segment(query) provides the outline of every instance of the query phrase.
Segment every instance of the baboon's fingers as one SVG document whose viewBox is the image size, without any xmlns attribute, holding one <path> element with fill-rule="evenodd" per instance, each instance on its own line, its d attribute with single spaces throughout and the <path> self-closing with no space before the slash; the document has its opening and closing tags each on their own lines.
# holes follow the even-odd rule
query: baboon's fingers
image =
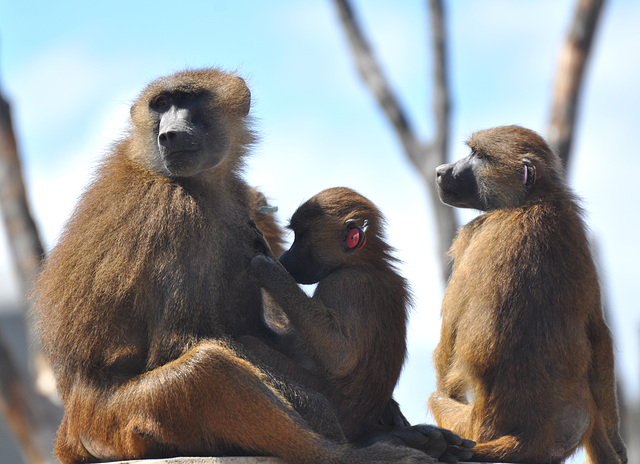
<svg viewBox="0 0 640 464">
<path fill-rule="evenodd" d="M 406 445 L 423 451 L 429 455 L 445 462 L 455 462 L 469 458 L 474 454 L 470 450 L 476 443 L 470 440 L 463 439 L 456 434 L 448 430 L 429 425 L 423 424 L 394 431 L 393 434 L 402 440 Z"/>
</svg>

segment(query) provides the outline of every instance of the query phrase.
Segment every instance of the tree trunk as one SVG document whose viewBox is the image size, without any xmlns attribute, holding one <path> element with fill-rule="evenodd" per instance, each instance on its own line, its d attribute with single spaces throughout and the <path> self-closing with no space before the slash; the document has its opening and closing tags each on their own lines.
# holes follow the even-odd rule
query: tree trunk
<svg viewBox="0 0 640 464">
<path fill-rule="evenodd" d="M 0 209 L 7 232 L 10 249 L 18 274 L 21 287 L 21 294 L 26 295 L 38 272 L 44 255 L 43 249 L 36 226 L 29 209 L 15 136 L 13 130 L 9 103 L 0 94 Z M 62 417 L 62 408 L 35 392 L 31 378 L 24 379 L 16 368 L 12 358 L 0 336 L 0 408 L 17 439 L 28 462 L 37 463 L 53 462 L 52 453 L 52 445 L 56 430 Z M 48 372 L 48 365 L 40 353 L 39 344 L 32 330 L 27 329 L 27 338 L 30 349 L 29 357 L 32 367 L 36 364 L 44 366 L 44 370 Z M 26 315 L 29 305 L 25 302 L 24 327 L 30 328 Z"/>
<path fill-rule="evenodd" d="M 12 360 L 11 356 L 3 341 L 0 338 L 0 409 L 19 443 L 26 462 L 37 464 L 55 463 L 52 453 L 52 445 L 57 427 L 62 419 L 62 412 L 60 408 L 54 405 L 46 398 L 37 394 L 32 387 L 29 380 L 23 379 Z"/>
<path fill-rule="evenodd" d="M 454 209 L 443 204 L 439 199 L 435 183 L 435 167 L 446 162 L 447 157 L 449 133 L 449 115 L 450 101 L 446 69 L 446 55 L 443 8 L 440 0 L 430 0 L 432 32 L 432 41 L 434 60 L 434 95 L 433 110 L 436 123 L 434 139 L 429 143 L 422 142 L 416 134 L 400 102 L 396 97 L 363 34 L 348 0 L 334 0 L 342 24 L 351 48 L 356 66 L 360 75 L 389 121 L 399 139 L 405 153 L 421 176 L 427 189 L 434 212 L 441 272 L 443 282 L 447 281 L 451 271 L 451 262 L 446 254 L 457 229 L 457 222 Z"/>
<path fill-rule="evenodd" d="M 2 207 L 2 215 L 8 235 L 10 248 L 18 273 L 22 294 L 26 294 L 39 270 L 44 254 L 43 247 L 34 221 L 31 215 L 27 199 L 16 141 L 13 130 L 9 103 L 0 95 L 0 203 Z"/>
<path fill-rule="evenodd" d="M 561 52 L 556 74 L 554 93 L 552 103 L 552 108 L 546 136 L 547 141 L 556 154 L 563 160 L 564 166 L 568 168 L 570 159 L 572 142 L 576 132 L 575 128 L 579 102 L 580 93 L 588 59 L 600 15 L 603 0 L 578 0 L 573 20 L 565 43 Z"/>
</svg>

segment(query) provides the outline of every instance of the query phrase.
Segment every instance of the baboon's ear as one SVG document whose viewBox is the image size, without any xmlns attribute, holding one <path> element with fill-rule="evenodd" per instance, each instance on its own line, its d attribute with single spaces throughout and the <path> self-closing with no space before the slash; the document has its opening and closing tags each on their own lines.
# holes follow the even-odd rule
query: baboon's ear
<svg viewBox="0 0 640 464">
<path fill-rule="evenodd" d="M 527 158 L 522 158 L 523 166 L 523 183 L 527 188 L 531 187 L 539 180 L 540 176 L 537 169 L 535 164 L 534 164 Z"/>
<path fill-rule="evenodd" d="M 366 219 L 362 227 L 357 225 L 357 221 L 353 219 L 348 219 L 345 224 L 345 232 L 343 246 L 345 252 L 355 251 L 360 249 L 366 244 L 366 230 L 368 227 L 368 222 Z"/>
<path fill-rule="evenodd" d="M 251 93 L 244 80 L 238 76 L 234 76 L 221 90 L 220 98 L 231 113 L 241 117 L 247 116 L 249 112 L 251 103 Z"/>
</svg>

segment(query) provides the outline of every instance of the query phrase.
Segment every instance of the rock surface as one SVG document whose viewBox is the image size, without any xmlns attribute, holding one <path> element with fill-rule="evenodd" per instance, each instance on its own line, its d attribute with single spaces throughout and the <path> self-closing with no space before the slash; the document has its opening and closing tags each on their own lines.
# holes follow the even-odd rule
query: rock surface
<svg viewBox="0 0 640 464">
<path fill-rule="evenodd" d="M 175 458 L 151 459 L 143 460 L 121 461 L 112 464 L 287 464 L 279 458 L 269 457 L 177 457 Z"/>
</svg>

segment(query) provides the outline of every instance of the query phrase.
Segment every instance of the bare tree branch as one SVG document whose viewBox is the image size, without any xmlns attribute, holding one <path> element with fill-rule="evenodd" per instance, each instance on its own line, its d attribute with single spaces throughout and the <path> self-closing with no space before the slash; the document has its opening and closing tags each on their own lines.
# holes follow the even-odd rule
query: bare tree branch
<svg viewBox="0 0 640 464">
<path fill-rule="evenodd" d="M 0 210 L 7 233 L 9 245 L 18 276 L 21 296 L 27 294 L 39 270 L 44 254 L 43 248 L 36 225 L 32 217 L 28 203 L 23 177 L 19 154 L 13 128 L 10 106 L 7 100 L 0 93 Z M 39 343 L 30 329 L 26 315 L 29 304 L 25 304 L 24 326 L 27 330 L 27 337 L 29 341 L 29 359 L 32 372 L 35 365 L 35 359 L 39 354 Z"/>
<path fill-rule="evenodd" d="M 52 455 L 52 445 L 56 429 L 62 418 L 62 410 L 51 403 L 45 398 L 37 394 L 16 368 L 9 353 L 1 339 L 0 342 L 0 409 L 21 446 L 26 463 L 43 464 L 55 462 Z"/>
<path fill-rule="evenodd" d="M 451 272 L 451 262 L 447 254 L 458 227 L 454 209 L 444 204 L 440 201 L 434 181 L 435 177 L 434 171 L 438 165 L 446 163 L 449 147 L 450 117 L 450 95 L 447 76 L 446 45 L 446 38 L 444 12 L 441 0 L 429 0 L 431 24 L 434 83 L 433 108 L 436 124 L 435 135 L 424 166 L 424 174 L 430 176 L 426 181 L 429 189 L 438 234 L 439 254 L 443 280 L 447 282 Z"/>
<path fill-rule="evenodd" d="M 433 109 L 436 122 L 436 129 L 433 144 L 434 157 L 439 157 L 439 164 L 445 163 L 448 150 L 449 132 L 450 98 L 448 86 L 446 54 L 446 36 L 444 22 L 444 14 L 441 2 L 440 0 L 429 0 L 431 19 L 432 43 L 434 83 L 434 105 Z"/>
<path fill-rule="evenodd" d="M 448 91 L 445 61 L 445 37 L 442 4 L 439 0 L 431 0 L 432 38 L 433 46 L 435 83 L 434 87 L 434 112 L 436 123 L 434 139 L 431 143 L 422 142 L 416 135 L 403 107 L 391 89 L 387 79 L 375 58 L 361 30 L 348 0 L 334 0 L 343 26 L 347 36 L 359 74 L 377 101 L 399 138 L 405 153 L 421 176 L 428 189 L 435 216 L 435 224 L 437 229 L 441 267 L 443 279 L 447 280 L 451 271 L 449 259 L 446 254 L 457 228 L 457 222 L 453 209 L 442 204 L 439 200 L 435 186 L 435 168 L 439 165 L 445 163 L 448 149 L 450 99 Z"/>
<path fill-rule="evenodd" d="M 567 171 L 571 157 L 572 142 L 576 132 L 575 128 L 582 85 L 593 40 L 594 39 L 604 0 L 577 0 L 575 13 L 564 45 L 561 51 L 557 69 L 551 114 L 549 120 L 546 137 L 551 147 L 563 161 Z M 630 451 L 629 462 L 635 462 L 631 456 L 635 449 L 634 445 L 637 441 L 638 433 L 640 429 L 640 408 L 638 404 L 624 407 L 624 397 L 621 393 L 622 387 L 618 380 L 618 399 L 620 403 L 621 431 Z M 609 311 L 609 305 L 604 304 L 605 316 Z M 597 246 L 592 238 L 592 246 Z M 597 263 L 597 267 L 602 268 L 601 263 Z M 607 300 L 606 294 L 602 299 Z"/>
<path fill-rule="evenodd" d="M 28 204 L 16 142 L 13 130 L 9 103 L 0 94 L 0 203 L 2 207 L 2 214 L 8 235 L 10 247 L 19 276 L 20 283 L 22 287 L 22 294 L 26 293 L 39 269 L 44 253 L 42 244 L 35 223 L 32 218 Z"/>
<path fill-rule="evenodd" d="M 578 0 L 574 17 L 564 46 L 561 52 L 557 70 L 551 114 L 547 130 L 547 141 L 564 162 L 565 167 L 569 165 L 571 145 L 575 132 L 575 125 L 581 86 L 602 6 L 604 0 Z"/>
<path fill-rule="evenodd" d="M 27 293 L 39 270 L 44 254 L 38 231 L 29 209 L 17 145 L 13 129 L 9 104 L 0 93 L 0 209 L 8 235 L 9 244 L 19 278 L 23 295 Z M 10 354 L 0 337 L 0 411 L 5 415 L 7 422 L 18 439 L 29 462 L 40 463 L 52 462 L 51 454 L 53 437 L 62 417 L 62 409 L 33 390 L 31 379 L 24 379 L 16 369 Z M 49 366 L 43 360 L 36 338 L 30 329 L 26 331 L 30 349 L 29 356 L 32 366 L 38 365 Z M 29 328 L 28 318 L 24 316 L 25 322 L 24 327 Z"/>
<path fill-rule="evenodd" d="M 340 17 L 352 49 L 354 60 L 360 75 L 378 102 L 390 122 L 393 126 L 407 154 L 413 163 L 419 166 L 423 161 L 425 149 L 416 138 L 403 109 L 390 87 L 386 78 L 376 60 L 357 23 L 350 5 L 346 0 L 335 0 Z"/>
</svg>

